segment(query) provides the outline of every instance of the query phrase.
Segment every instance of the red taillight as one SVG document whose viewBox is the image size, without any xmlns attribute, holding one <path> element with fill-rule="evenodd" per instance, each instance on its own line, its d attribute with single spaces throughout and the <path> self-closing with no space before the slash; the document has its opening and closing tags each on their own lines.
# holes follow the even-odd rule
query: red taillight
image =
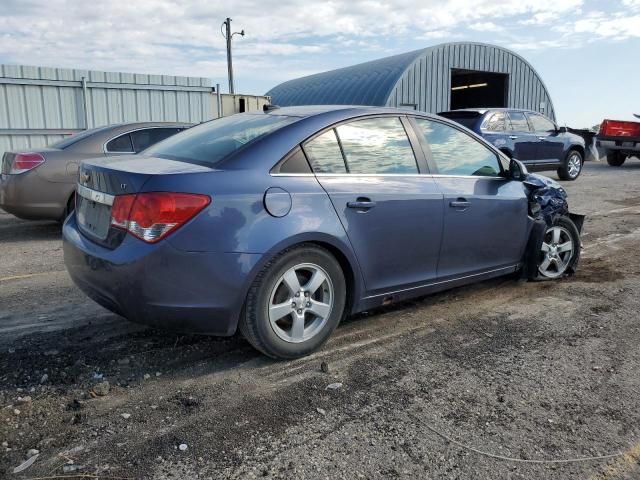
<svg viewBox="0 0 640 480">
<path fill-rule="evenodd" d="M 624 137 L 640 137 L 640 123 L 628 121 L 604 120 L 600 126 L 599 133 L 601 136 Z"/>
<path fill-rule="evenodd" d="M 150 192 L 146 193 L 116 196 L 112 205 L 111 220 L 112 226 L 124 229 L 147 243 L 157 242 L 192 218 L 210 203 L 210 196 L 196 194 L 165 192 Z"/>
<path fill-rule="evenodd" d="M 45 161 L 44 157 L 37 153 L 18 153 L 13 158 L 9 174 L 19 174 L 31 170 L 36 167 L 44 163 Z"/>
</svg>

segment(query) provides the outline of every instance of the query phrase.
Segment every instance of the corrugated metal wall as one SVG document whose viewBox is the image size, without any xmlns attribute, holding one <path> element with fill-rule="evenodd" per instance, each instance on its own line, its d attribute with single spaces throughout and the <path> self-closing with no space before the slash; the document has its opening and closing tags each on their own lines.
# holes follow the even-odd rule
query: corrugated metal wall
<svg viewBox="0 0 640 480">
<path fill-rule="evenodd" d="M 434 113 L 450 109 L 451 69 L 474 70 L 509 74 L 507 100 L 509 108 L 520 108 L 538 111 L 555 120 L 555 113 L 551 99 L 542 81 L 533 68 L 521 57 L 510 51 L 490 45 L 467 43 L 451 43 L 424 50 L 404 72 L 389 95 L 386 105 L 398 107 L 405 105 L 416 105 L 417 109 Z"/>
<path fill-rule="evenodd" d="M 6 150 L 37 148 L 54 142 L 68 135 L 85 129 L 116 123 L 142 121 L 175 121 L 197 123 L 218 117 L 218 98 L 208 78 L 139 74 L 10 65 L 0 65 L 0 159 Z M 260 109 L 268 101 L 267 97 L 221 94 L 220 98 L 222 115 L 228 115 L 239 112 L 241 98 L 247 111 Z"/>
</svg>

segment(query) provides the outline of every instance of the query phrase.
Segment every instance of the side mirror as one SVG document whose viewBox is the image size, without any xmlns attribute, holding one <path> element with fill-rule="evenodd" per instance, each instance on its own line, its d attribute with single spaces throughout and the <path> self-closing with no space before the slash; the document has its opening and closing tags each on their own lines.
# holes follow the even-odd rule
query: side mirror
<svg viewBox="0 0 640 480">
<path fill-rule="evenodd" d="M 562 126 L 557 129 L 557 131 L 560 133 L 567 133 L 568 130 L 566 126 Z"/>
<path fill-rule="evenodd" d="M 509 178 L 513 180 L 520 181 L 524 180 L 525 177 L 528 172 L 527 172 L 526 168 L 519 160 L 515 159 L 511 159 L 509 166 Z"/>
</svg>

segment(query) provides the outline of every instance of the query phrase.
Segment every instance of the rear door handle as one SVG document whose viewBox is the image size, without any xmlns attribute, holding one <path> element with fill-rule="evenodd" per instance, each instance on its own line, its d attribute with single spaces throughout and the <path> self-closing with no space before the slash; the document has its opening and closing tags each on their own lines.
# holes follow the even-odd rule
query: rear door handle
<svg viewBox="0 0 640 480">
<path fill-rule="evenodd" d="M 355 201 L 351 201 L 347 203 L 347 207 L 359 210 L 368 210 L 376 206 L 376 202 L 371 200 L 367 198 L 359 198 Z"/>
<path fill-rule="evenodd" d="M 471 203 L 465 199 L 460 198 L 458 199 L 450 202 L 450 207 L 455 208 L 461 208 L 465 209 L 471 206 Z"/>
<path fill-rule="evenodd" d="M 544 136 L 539 136 L 538 139 L 541 140 L 545 140 L 548 138 Z"/>
<path fill-rule="evenodd" d="M 511 135 L 508 137 L 512 140 L 516 140 L 518 137 L 519 136 Z"/>
</svg>

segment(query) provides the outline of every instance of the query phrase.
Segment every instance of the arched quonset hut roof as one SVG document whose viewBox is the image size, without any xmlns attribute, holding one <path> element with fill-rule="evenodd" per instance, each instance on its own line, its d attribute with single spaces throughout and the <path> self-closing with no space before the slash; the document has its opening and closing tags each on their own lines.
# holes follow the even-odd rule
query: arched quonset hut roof
<svg viewBox="0 0 640 480">
<path fill-rule="evenodd" d="M 364 105 L 401 107 L 410 106 L 422 111 L 437 112 L 450 109 L 451 77 L 452 70 L 468 70 L 493 73 L 508 74 L 506 107 L 527 109 L 544 113 L 555 121 L 554 108 L 546 87 L 534 68 L 522 56 L 503 48 L 488 44 L 460 42 L 443 44 L 356 65 L 287 81 L 273 88 L 266 94 L 272 98 L 272 103 L 281 106 L 304 105 Z"/>
</svg>

